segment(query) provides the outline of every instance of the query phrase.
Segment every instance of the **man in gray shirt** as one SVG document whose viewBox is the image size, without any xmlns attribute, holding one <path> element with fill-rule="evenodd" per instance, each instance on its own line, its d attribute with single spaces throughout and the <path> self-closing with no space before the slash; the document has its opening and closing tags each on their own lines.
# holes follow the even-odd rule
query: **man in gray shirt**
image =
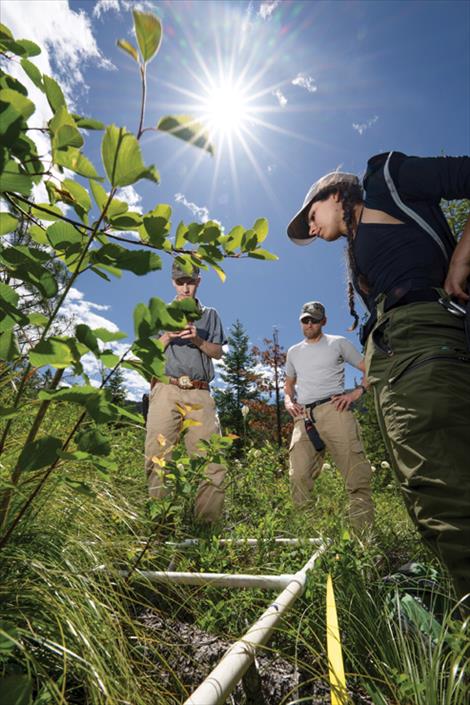
<svg viewBox="0 0 470 705">
<path fill-rule="evenodd" d="M 349 497 L 350 508 L 349 513 L 351 525 L 357 530 L 372 525 L 374 512 L 370 489 L 371 467 L 365 456 L 357 421 L 348 407 L 366 391 L 365 385 L 361 384 L 350 392 L 344 393 L 344 367 L 345 361 L 364 373 L 364 363 L 360 354 L 348 340 L 343 337 L 322 333 L 326 318 L 324 306 L 318 302 L 307 302 L 303 307 L 299 318 L 305 339 L 288 350 L 286 364 L 285 407 L 294 419 L 294 426 L 289 453 L 291 490 L 294 503 L 299 506 L 309 501 L 315 478 L 320 474 L 326 448 L 343 476 Z"/>
<path fill-rule="evenodd" d="M 170 381 L 167 385 L 154 379 L 150 393 L 145 450 L 145 463 L 150 497 L 163 498 L 168 491 L 165 481 L 166 462 L 180 436 L 183 420 L 190 419 L 198 423 L 189 426 L 184 436 L 184 440 L 188 453 L 201 455 L 201 450 L 197 448 L 198 440 L 208 440 L 213 433 L 221 434 L 214 401 L 210 394 L 209 385 L 214 376 L 213 359 L 221 359 L 222 347 L 226 340 L 221 321 L 216 310 L 202 305 L 195 296 L 200 282 L 199 269 L 194 267 L 190 275 L 181 270 L 174 264 L 172 270 L 172 283 L 175 288 L 177 301 L 187 298 L 195 298 L 202 315 L 196 322 L 188 324 L 184 330 L 175 332 L 164 332 L 159 339 L 165 349 L 166 364 L 165 373 Z M 209 523 L 219 519 L 223 509 L 225 468 L 221 465 L 212 463 L 207 465 L 204 478 L 198 489 L 195 505 L 195 515 L 198 520 Z M 182 413 L 190 406 L 187 414 Z"/>
</svg>

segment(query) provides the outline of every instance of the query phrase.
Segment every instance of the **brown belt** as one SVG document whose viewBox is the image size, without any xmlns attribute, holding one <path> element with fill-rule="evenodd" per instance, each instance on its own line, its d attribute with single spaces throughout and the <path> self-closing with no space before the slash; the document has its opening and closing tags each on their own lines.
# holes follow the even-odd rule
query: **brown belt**
<svg viewBox="0 0 470 705">
<path fill-rule="evenodd" d="M 209 390 L 209 383 L 205 381 L 199 380 L 192 380 L 189 376 L 183 375 L 178 378 L 172 377 L 168 377 L 168 382 L 182 389 L 190 390 L 192 389 L 205 390 Z M 153 388 L 159 381 L 152 377 L 151 384 L 151 388 Z"/>
</svg>

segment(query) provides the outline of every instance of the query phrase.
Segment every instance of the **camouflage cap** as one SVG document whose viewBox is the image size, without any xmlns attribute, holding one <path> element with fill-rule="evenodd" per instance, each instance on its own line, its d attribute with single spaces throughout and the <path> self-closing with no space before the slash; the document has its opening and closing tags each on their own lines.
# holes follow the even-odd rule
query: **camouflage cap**
<svg viewBox="0 0 470 705">
<path fill-rule="evenodd" d="M 302 307 L 301 313 L 298 320 L 302 321 L 306 317 L 310 317 L 318 322 L 322 321 L 325 317 L 325 307 L 320 302 L 314 301 L 305 303 Z"/>
<path fill-rule="evenodd" d="M 172 269 L 172 279 L 175 280 L 189 278 L 194 281 L 198 279 L 200 275 L 200 270 L 198 266 L 193 266 L 191 272 L 187 272 L 182 269 L 176 262 L 173 262 Z"/>
</svg>

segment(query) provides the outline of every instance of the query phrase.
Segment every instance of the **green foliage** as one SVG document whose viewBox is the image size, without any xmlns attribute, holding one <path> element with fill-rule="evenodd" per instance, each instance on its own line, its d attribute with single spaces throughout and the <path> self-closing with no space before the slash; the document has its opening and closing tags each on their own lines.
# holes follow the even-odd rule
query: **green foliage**
<svg viewBox="0 0 470 705">
<path fill-rule="evenodd" d="M 172 135 L 179 138 L 207 151 L 212 155 L 214 154 L 214 148 L 210 142 L 207 130 L 199 123 L 189 116 L 183 115 L 169 115 L 161 118 L 156 125 L 157 129 L 163 132 L 167 132 Z"/>
<path fill-rule="evenodd" d="M 258 387 L 259 378 L 255 370 L 256 361 L 250 345 L 248 336 L 241 322 L 237 320 L 231 327 L 227 338 L 228 348 L 225 354 L 220 372 L 220 376 L 224 384 L 224 388 L 215 390 L 214 394 L 223 429 L 235 434 L 246 441 L 246 426 L 241 407 L 248 401 L 252 401 L 260 398 L 260 393 Z"/>
<path fill-rule="evenodd" d="M 55 79 L 42 73 L 32 58 L 40 54 L 40 47 L 26 39 L 16 39 L 4 25 L 0 32 L 0 48 L 5 59 L 0 70 L 0 184 L 7 210 L 2 213 L 0 235 L 7 235 L 0 244 L 0 261 L 2 268 L 0 318 L 0 356 L 15 379 L 15 393 L 5 405 L 2 416 L 5 424 L 0 440 L 0 454 L 6 457 L 0 502 L 0 549 L 8 543 L 55 468 L 65 468 L 68 462 L 91 462 L 100 472 L 107 466 L 102 457 L 109 446 L 97 428 L 81 428 L 91 420 L 98 426 L 125 421 L 140 425 L 143 419 L 129 408 L 119 391 L 120 365 L 138 372 L 146 379 L 164 377 L 164 355 L 160 344 L 153 338 L 160 329 L 178 330 L 200 315 L 191 302 L 167 304 L 152 298 L 148 305 L 138 304 L 135 311 L 135 337 L 122 361 L 107 344 L 124 336 L 79 325 L 66 334 L 60 329 L 68 323 L 60 319 L 62 303 L 82 273 L 89 272 L 107 280 L 126 271 L 142 277 L 162 268 L 161 253 L 172 255 L 183 269 L 195 264 L 213 269 L 224 279 L 220 264 L 226 256 L 252 256 L 268 232 L 267 220 L 261 219 L 234 244 L 215 223 L 181 225 L 174 244 L 171 240 L 171 208 L 166 204 L 157 204 L 146 214 L 131 212 L 126 202 L 116 197 L 117 189 L 147 178 L 157 184 L 160 178 L 156 168 L 145 164 L 140 141 L 144 128 L 147 64 L 157 56 L 162 40 L 162 24 L 155 15 L 134 10 L 133 19 L 138 49 L 125 39 L 118 44 L 139 65 L 142 90 L 139 127 L 135 135 L 119 124 L 104 125 L 99 120 L 70 112 L 63 90 Z M 25 75 L 45 96 L 52 114 L 46 126 L 39 126 L 50 140 L 50 157 L 43 163 L 28 132 L 37 110 L 25 84 L 7 73 L 8 65 L 14 56 L 18 56 Z M 21 408 L 36 369 L 50 370 L 53 377 L 47 389 L 40 390 L 28 431 L 23 434 L 23 444 L 13 441 L 21 416 L 15 412 Z M 58 402 L 77 405 L 80 413 L 53 436 L 43 432 L 50 407 L 57 410 Z M 104 178 L 87 153 L 86 130 L 105 130 L 100 145 Z M 109 368 L 99 389 L 91 386 L 82 364 L 82 357 L 91 352 L 102 369 Z M 183 131 L 174 131 L 174 135 L 207 150 L 186 123 Z M 44 185 L 48 201 L 38 204 L 30 195 L 34 185 Z M 20 282 L 33 301 L 27 311 L 15 290 Z M 71 387 L 59 387 L 64 371 L 74 372 Z M 20 489 L 24 472 L 33 477 L 27 493 Z M 139 241 L 129 240 L 121 232 L 130 230 L 138 233 Z M 72 207 L 77 220 L 65 216 L 62 204 Z M 67 169 L 83 179 L 56 176 Z M 114 380 L 115 389 L 104 390 L 105 379 Z M 85 492 L 83 483 L 73 480 Z M 33 474 L 44 468 L 41 476 Z"/>
</svg>

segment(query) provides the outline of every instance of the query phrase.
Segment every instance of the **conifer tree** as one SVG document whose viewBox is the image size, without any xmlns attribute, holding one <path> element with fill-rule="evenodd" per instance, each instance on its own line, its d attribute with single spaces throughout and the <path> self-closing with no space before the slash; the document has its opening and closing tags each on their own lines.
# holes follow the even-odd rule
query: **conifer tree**
<svg viewBox="0 0 470 705">
<path fill-rule="evenodd" d="M 220 416 L 222 427 L 225 432 L 232 432 L 243 438 L 245 429 L 241 409 L 246 403 L 260 398 L 260 392 L 258 387 L 259 377 L 256 372 L 256 360 L 253 354 L 246 331 L 238 318 L 230 328 L 228 338 L 228 351 L 224 354 L 223 364 L 220 376 L 225 385 L 223 389 L 215 390 L 214 395 Z"/>
</svg>

